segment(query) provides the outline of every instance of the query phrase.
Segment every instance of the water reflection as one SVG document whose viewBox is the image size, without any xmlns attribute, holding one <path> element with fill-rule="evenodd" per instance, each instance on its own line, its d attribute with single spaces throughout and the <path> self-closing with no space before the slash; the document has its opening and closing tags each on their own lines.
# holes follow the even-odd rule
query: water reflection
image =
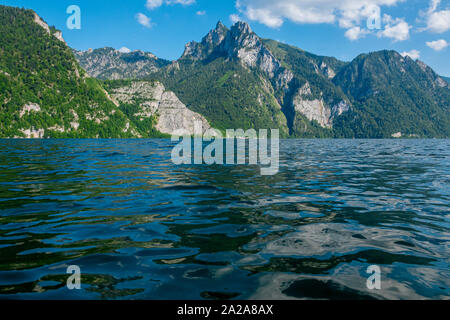
<svg viewBox="0 0 450 320">
<path fill-rule="evenodd" d="M 298 299 L 393 299 L 448 298 L 450 286 L 448 268 L 449 263 L 450 145 L 449 140 L 409 141 L 374 141 L 282 140 L 279 175 L 262 177 L 258 166 L 174 166 L 170 160 L 172 142 L 165 140 L 55 140 L 17 141 L 1 140 L 0 145 L 0 297 L 28 299 L 235 299 L 257 298 Z M 365 286 L 367 265 L 381 265 L 383 273 L 383 290 L 371 293 Z M 70 291 L 65 287 L 67 266 L 74 264 L 81 266 L 83 291 Z"/>
</svg>

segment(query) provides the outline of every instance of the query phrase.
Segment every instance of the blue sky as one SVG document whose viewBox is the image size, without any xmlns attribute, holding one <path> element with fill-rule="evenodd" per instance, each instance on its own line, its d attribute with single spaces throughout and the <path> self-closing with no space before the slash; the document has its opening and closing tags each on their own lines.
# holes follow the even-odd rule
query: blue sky
<svg viewBox="0 0 450 320">
<path fill-rule="evenodd" d="M 134 50 L 138 49 L 151 52 L 162 58 L 169 59 L 176 59 L 181 56 L 185 44 L 192 40 L 199 41 L 220 20 L 228 27 L 237 19 L 249 22 L 252 28 L 258 35 L 288 43 L 316 54 L 334 56 L 347 62 L 362 53 L 386 49 L 391 49 L 419 58 L 431 66 L 442 75 L 450 77 L 450 0 L 275 0 L 127 0 L 0 0 L 0 4 L 29 8 L 35 10 L 45 21 L 61 30 L 66 41 L 73 48 L 84 50 L 108 46 L 118 49 L 124 47 Z M 68 5 L 78 5 L 81 10 L 81 30 L 69 30 L 66 25 L 66 21 L 69 16 L 66 12 Z M 138 21 L 138 13 L 143 18 Z"/>
</svg>

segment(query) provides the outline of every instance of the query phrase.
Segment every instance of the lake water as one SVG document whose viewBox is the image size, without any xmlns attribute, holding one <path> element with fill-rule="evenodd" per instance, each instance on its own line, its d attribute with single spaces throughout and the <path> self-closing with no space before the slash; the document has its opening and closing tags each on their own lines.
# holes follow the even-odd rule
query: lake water
<svg viewBox="0 0 450 320">
<path fill-rule="evenodd" d="M 0 299 L 300 299 L 450 299 L 450 140 L 281 140 L 279 175 L 261 176 L 259 166 L 174 166 L 169 158 L 174 143 L 166 140 L 0 140 Z M 67 267 L 75 264 L 81 268 L 81 290 L 70 290 L 66 287 Z M 368 290 L 366 283 L 368 278 L 367 267 L 378 265 L 381 271 L 381 290 Z"/>
</svg>

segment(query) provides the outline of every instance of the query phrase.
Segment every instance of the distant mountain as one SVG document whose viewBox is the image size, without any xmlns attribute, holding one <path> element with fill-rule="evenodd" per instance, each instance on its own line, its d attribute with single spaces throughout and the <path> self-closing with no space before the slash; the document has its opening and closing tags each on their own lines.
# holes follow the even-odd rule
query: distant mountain
<svg viewBox="0 0 450 320">
<path fill-rule="evenodd" d="M 448 81 L 446 82 L 450 84 L 450 77 L 440 77 L 443 79 L 446 81 Z"/>
<path fill-rule="evenodd" d="M 332 81 L 341 88 L 350 99 L 353 105 L 353 112 L 343 115 L 336 124 L 336 130 L 343 136 L 383 138 L 394 136 L 411 137 L 450 137 L 450 119 L 449 115 L 450 101 L 450 86 L 429 67 L 420 61 L 415 62 L 410 57 L 403 57 L 395 51 L 383 51 L 361 55 L 341 70 Z"/>
<path fill-rule="evenodd" d="M 163 137 L 178 129 L 193 130 L 193 121 L 202 121 L 204 128 L 214 127 L 220 129 L 280 129 L 282 137 L 376 138 L 407 137 L 450 137 L 450 87 L 447 81 L 422 62 L 405 57 L 394 51 L 383 51 L 360 55 L 351 62 L 344 62 L 331 57 L 318 56 L 292 46 L 260 37 L 253 32 L 247 23 L 238 22 L 229 29 L 220 22 L 199 42 L 188 42 L 181 58 L 171 62 L 141 51 L 123 52 L 108 48 L 80 52 L 68 48 L 60 32 L 49 26 L 31 10 L 0 6 L 0 137 Z"/>
<path fill-rule="evenodd" d="M 170 64 L 170 61 L 158 58 L 154 55 L 150 53 L 146 53 L 142 51 L 125 52 L 121 52 L 112 48 L 103 48 L 94 50 L 80 51 L 74 50 L 75 55 L 79 62 L 87 72 L 89 76 L 104 80 L 131 79 L 143 78 L 153 73 Z"/>
<path fill-rule="evenodd" d="M 181 58 L 169 64 L 146 69 L 130 77 L 140 79 L 156 79 L 176 94 L 188 108 L 204 116 L 211 125 L 220 129 L 233 128 L 279 128 L 285 137 L 334 137 L 357 138 L 425 137 L 450 137 L 450 89 L 447 82 L 421 61 L 414 61 L 393 51 L 382 51 L 362 55 L 349 63 L 330 57 L 317 56 L 292 46 L 268 39 L 262 39 L 252 31 L 247 23 L 238 22 L 229 29 L 220 22 L 201 41 L 188 43 Z M 79 62 L 88 70 L 93 70 L 93 65 L 101 71 L 101 67 L 88 58 Z M 108 79 L 129 78 L 128 72 L 118 72 L 113 76 Z M 137 70 L 133 63 L 126 63 L 121 67 L 125 70 Z"/>
</svg>

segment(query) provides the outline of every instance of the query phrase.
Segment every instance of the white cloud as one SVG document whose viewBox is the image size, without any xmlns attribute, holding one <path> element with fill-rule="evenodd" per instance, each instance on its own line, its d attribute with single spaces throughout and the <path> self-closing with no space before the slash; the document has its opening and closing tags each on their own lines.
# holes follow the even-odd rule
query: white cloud
<svg viewBox="0 0 450 320">
<path fill-rule="evenodd" d="M 431 0 L 430 3 L 430 7 L 428 12 L 431 13 L 437 10 L 437 8 L 439 5 L 441 1 L 442 0 Z"/>
<path fill-rule="evenodd" d="M 250 20 L 259 22 L 271 28 L 278 28 L 282 26 L 285 21 L 289 21 L 300 24 L 333 24 L 337 23 L 341 28 L 346 29 L 345 36 L 352 41 L 359 39 L 369 34 L 377 34 L 375 30 L 382 28 L 379 24 L 382 7 L 394 6 L 407 0 L 236 0 L 236 6 L 240 13 L 244 15 Z M 409 38 L 409 31 L 411 28 L 405 20 L 401 19 L 391 19 L 383 32 L 378 32 L 378 36 L 391 38 L 397 41 L 405 40 Z"/>
<path fill-rule="evenodd" d="M 122 53 L 130 53 L 131 51 L 130 49 L 126 47 L 123 47 L 118 50 L 118 51 Z"/>
<path fill-rule="evenodd" d="M 409 39 L 410 34 L 409 32 L 412 27 L 406 22 L 402 19 L 398 18 L 394 19 L 388 15 L 383 15 L 383 22 L 386 24 L 384 30 L 377 33 L 378 37 L 384 37 L 393 39 L 396 41 L 403 41 Z"/>
<path fill-rule="evenodd" d="M 136 14 L 136 19 L 138 22 L 138 23 L 147 28 L 151 28 L 153 24 L 152 25 L 151 19 L 144 14 L 143 13 L 140 13 Z"/>
<path fill-rule="evenodd" d="M 425 15 L 426 15 L 426 21 L 427 25 L 426 30 L 436 33 L 443 33 L 450 30 L 450 11 L 448 8 L 444 10 L 437 11 L 440 4 L 442 0 L 430 0 L 430 6 L 428 10 Z"/>
<path fill-rule="evenodd" d="M 340 26 L 344 28 L 349 29 L 359 24 L 364 20 L 373 15 L 374 10 L 378 10 L 382 6 L 391 6 L 406 0 L 302 0 L 237 0 L 236 7 L 251 20 L 257 21 L 271 27 L 279 27 L 287 20 L 297 23 L 305 23 L 309 24 L 320 23 L 333 23 L 338 21 Z"/>
<path fill-rule="evenodd" d="M 356 26 L 351 28 L 346 31 L 345 36 L 352 41 L 358 40 L 359 39 L 365 36 L 368 32 L 367 30 L 363 29 L 362 29 L 358 26 Z"/>
<path fill-rule="evenodd" d="M 199 16 L 203 16 L 206 15 L 206 11 L 198 11 L 195 13 Z"/>
<path fill-rule="evenodd" d="M 171 5 L 175 4 L 188 5 L 194 4 L 197 1 L 193 0 L 147 0 L 146 5 L 147 9 L 152 10 L 153 10 L 160 7 L 164 4 Z"/>
<path fill-rule="evenodd" d="M 450 30 L 450 10 L 442 10 L 444 11 L 434 12 L 429 16 L 427 29 L 433 32 L 438 33 L 443 33 L 449 30 Z"/>
<path fill-rule="evenodd" d="M 266 25 L 270 27 L 275 28 L 282 26 L 283 22 L 284 22 L 283 18 L 279 16 L 273 15 L 269 9 L 261 8 L 255 8 L 249 7 L 245 13 L 250 20 L 252 20 L 257 21 Z"/>
<path fill-rule="evenodd" d="M 166 0 L 165 2 L 168 4 L 176 4 L 187 5 L 191 5 L 195 3 L 197 1 L 195 0 Z"/>
<path fill-rule="evenodd" d="M 230 21 L 234 24 L 240 21 L 242 21 L 242 19 L 239 15 L 235 14 L 231 14 L 229 17 Z"/>
<path fill-rule="evenodd" d="M 162 6 L 163 2 L 163 0 L 147 0 L 146 5 L 147 9 L 152 10 L 157 8 L 161 6 Z"/>
<path fill-rule="evenodd" d="M 416 60 L 420 58 L 420 51 L 416 50 L 412 50 L 408 52 L 404 52 L 400 54 L 404 57 L 409 56 L 411 59 Z"/>
<path fill-rule="evenodd" d="M 448 46 L 450 45 L 446 40 L 442 39 L 438 40 L 429 42 L 426 42 L 426 45 L 436 51 L 440 51 L 444 49 Z"/>
</svg>

